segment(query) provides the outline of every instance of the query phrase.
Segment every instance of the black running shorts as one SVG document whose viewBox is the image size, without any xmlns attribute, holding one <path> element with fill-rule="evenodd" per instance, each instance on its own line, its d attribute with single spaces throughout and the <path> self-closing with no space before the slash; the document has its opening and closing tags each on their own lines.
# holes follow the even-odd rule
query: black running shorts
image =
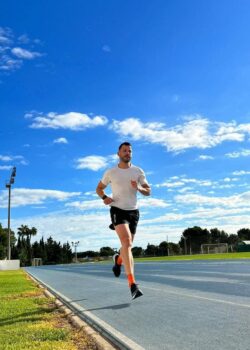
<svg viewBox="0 0 250 350">
<path fill-rule="evenodd" d="M 112 206 L 110 209 L 111 220 L 113 225 L 116 226 L 120 224 L 129 224 L 130 232 L 133 234 L 137 233 L 136 232 L 136 230 L 139 219 L 140 214 L 138 209 L 132 210 L 125 210 Z"/>
</svg>

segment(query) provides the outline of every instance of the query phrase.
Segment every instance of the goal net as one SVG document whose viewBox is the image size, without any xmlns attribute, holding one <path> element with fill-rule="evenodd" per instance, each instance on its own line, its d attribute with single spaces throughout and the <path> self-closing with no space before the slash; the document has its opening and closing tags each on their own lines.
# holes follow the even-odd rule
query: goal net
<svg viewBox="0 0 250 350">
<path fill-rule="evenodd" d="M 228 244 L 226 243 L 219 243 L 215 244 L 202 244 L 201 247 L 201 253 L 204 254 L 209 254 L 224 253 L 228 253 Z"/>
</svg>

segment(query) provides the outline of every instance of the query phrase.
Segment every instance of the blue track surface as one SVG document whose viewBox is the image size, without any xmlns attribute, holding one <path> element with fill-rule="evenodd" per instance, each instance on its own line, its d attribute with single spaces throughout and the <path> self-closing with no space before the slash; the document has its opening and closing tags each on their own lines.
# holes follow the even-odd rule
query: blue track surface
<svg viewBox="0 0 250 350">
<path fill-rule="evenodd" d="M 125 277 L 123 272 L 120 278 L 113 277 L 110 264 L 95 264 L 46 266 L 35 268 L 25 268 L 37 278 L 58 291 L 74 302 L 83 307 L 124 335 L 146 349 L 193 350 L 250 350 L 250 260 L 236 260 L 224 261 L 210 260 L 208 261 L 161 262 L 136 263 L 136 277 L 145 296 L 132 301 Z"/>
</svg>

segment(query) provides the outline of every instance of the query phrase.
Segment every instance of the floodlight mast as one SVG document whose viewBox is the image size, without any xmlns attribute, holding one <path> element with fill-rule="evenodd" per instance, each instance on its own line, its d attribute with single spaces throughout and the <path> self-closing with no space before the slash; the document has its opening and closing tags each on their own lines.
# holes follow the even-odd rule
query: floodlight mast
<svg viewBox="0 0 250 350">
<path fill-rule="evenodd" d="M 14 183 L 14 179 L 16 176 L 16 167 L 13 167 L 9 182 L 6 184 L 6 188 L 8 188 L 8 240 L 7 255 L 7 259 L 10 260 L 11 260 L 11 237 L 10 222 L 10 218 L 11 200 L 11 185 L 15 184 Z"/>
<path fill-rule="evenodd" d="M 80 241 L 75 241 L 77 242 L 71 242 L 73 248 L 74 246 L 75 249 L 75 261 L 77 264 L 77 246 L 79 245 Z"/>
</svg>

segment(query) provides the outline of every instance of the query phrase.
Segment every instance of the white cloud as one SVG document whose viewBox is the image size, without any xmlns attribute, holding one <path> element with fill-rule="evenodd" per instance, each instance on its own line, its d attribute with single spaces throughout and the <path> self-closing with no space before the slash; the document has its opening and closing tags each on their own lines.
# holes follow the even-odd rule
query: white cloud
<svg viewBox="0 0 250 350">
<path fill-rule="evenodd" d="M 76 160 L 76 169 L 87 169 L 95 171 L 101 170 L 106 168 L 117 160 L 117 155 L 111 155 L 106 157 L 100 156 L 92 155 L 90 156 L 82 157 Z"/>
<path fill-rule="evenodd" d="M 190 148 L 195 148 L 204 149 L 213 147 L 227 140 L 241 142 L 245 140 L 245 134 L 250 133 L 250 124 L 243 124 L 237 125 L 235 121 L 230 123 L 212 122 L 205 118 L 199 115 L 189 117 L 182 125 L 177 125 L 173 127 L 166 127 L 166 125 L 162 123 L 144 123 L 140 120 L 136 118 L 129 118 L 122 121 L 115 120 L 110 127 L 113 130 L 121 136 L 129 137 L 135 140 L 140 140 L 162 145 L 166 147 L 168 151 L 178 152 Z"/>
<path fill-rule="evenodd" d="M 4 166 L 0 166 L 0 170 L 11 170 L 12 168 L 12 166 L 8 166 L 6 165 Z"/>
<path fill-rule="evenodd" d="M 14 47 L 16 48 L 11 49 L 12 54 L 17 57 L 23 59 L 27 59 L 31 60 L 37 57 L 43 56 L 38 52 L 34 52 L 18 47 Z"/>
<path fill-rule="evenodd" d="M 214 157 L 206 155 L 200 155 L 199 158 L 201 160 L 210 160 L 214 159 Z"/>
<path fill-rule="evenodd" d="M 96 156 L 92 155 L 94 156 L 88 156 L 77 159 L 76 164 L 77 162 L 76 169 L 89 169 L 95 171 L 106 168 L 108 166 L 108 162 L 107 158 L 100 156 Z"/>
<path fill-rule="evenodd" d="M 119 241 L 116 234 L 107 227 L 110 223 L 109 208 L 105 207 L 106 211 L 93 211 L 90 213 L 79 214 L 66 212 L 61 213 L 55 212 L 42 216 L 24 217 L 18 219 L 12 218 L 12 229 L 16 232 L 18 227 L 24 224 L 38 229 L 38 233 L 32 241 L 39 240 L 43 235 L 45 240 L 52 235 L 53 239 L 62 243 L 80 240 L 79 251 L 94 250 L 99 250 L 102 246 L 107 246 L 119 248 Z M 201 227 L 211 228 L 216 227 L 229 233 L 236 233 L 241 227 L 250 227 L 250 215 L 244 215 L 242 210 L 238 209 L 233 209 L 224 213 L 221 208 L 207 209 L 200 208 L 197 212 L 186 214 L 172 214 L 157 217 L 155 220 L 149 219 L 145 219 L 142 213 L 135 238 L 134 245 L 146 248 L 147 243 L 158 244 L 166 239 L 166 234 L 170 242 L 178 242 L 182 233 L 189 223 L 190 228 L 198 222 Z M 6 220 L 1 220 L 4 226 L 8 225 Z M 188 221 L 180 221 L 185 219 Z"/>
<path fill-rule="evenodd" d="M 37 189 L 17 188 L 12 189 L 12 198 L 11 203 L 12 207 L 17 207 L 31 205 L 41 204 L 49 200 L 65 201 L 72 197 L 78 196 L 82 193 L 78 192 L 66 192 L 54 190 Z M 0 207 L 7 207 L 8 194 L 4 191 L 2 191 L 0 197 Z"/>
<path fill-rule="evenodd" d="M 138 207 L 141 208 L 149 207 L 150 208 L 157 208 L 155 207 L 162 208 L 168 207 L 171 205 L 165 201 L 166 200 L 160 199 L 150 197 L 148 198 L 140 198 L 138 201 Z"/>
<path fill-rule="evenodd" d="M 20 68 L 22 64 L 22 61 L 20 60 L 13 59 L 11 58 L 7 55 L 2 55 L 0 58 L 0 70 L 5 71 L 12 71 L 16 70 Z"/>
<path fill-rule="evenodd" d="M 43 236 L 45 240 L 50 236 L 52 236 L 54 240 L 59 241 L 63 243 L 75 241 L 80 241 L 78 251 L 97 250 L 104 246 L 116 247 L 119 248 L 119 241 L 116 234 L 108 228 L 110 221 L 110 217 L 108 211 L 103 213 L 97 212 L 82 215 L 82 213 L 78 214 L 74 214 L 66 212 L 53 212 L 47 215 L 28 217 L 23 217 L 19 219 L 12 218 L 11 224 L 14 231 L 23 224 L 27 225 L 30 227 L 36 227 L 38 231 L 37 235 L 31 239 L 33 241 L 38 240 Z M 6 226 L 8 222 L 2 221 L 4 226 Z"/>
<path fill-rule="evenodd" d="M 53 143 L 64 144 L 68 144 L 68 140 L 66 138 L 62 137 L 60 138 L 58 138 L 53 141 Z"/>
<path fill-rule="evenodd" d="M 72 202 L 65 205 L 67 207 L 72 207 L 76 209 L 83 210 L 98 210 L 105 209 L 105 205 L 104 205 L 102 200 L 100 199 L 95 199 L 97 200 L 78 201 Z"/>
<path fill-rule="evenodd" d="M 232 174 L 235 176 L 250 175 L 250 171 L 246 171 L 242 170 L 240 171 L 234 171 Z"/>
<path fill-rule="evenodd" d="M 216 206 L 220 206 L 229 208 L 236 207 L 248 206 L 250 202 L 250 191 L 226 197 L 214 197 L 204 196 L 199 194 L 195 194 L 177 195 L 175 197 L 176 202 L 179 203 L 185 203 L 185 205 L 193 204 L 194 205 Z"/>
<path fill-rule="evenodd" d="M 90 200 L 76 201 L 68 203 L 64 206 L 69 207 L 73 207 L 73 208 L 86 211 L 87 210 L 103 210 L 107 208 L 109 208 L 109 205 L 108 207 L 103 204 L 103 201 L 98 198 L 99 199 Z M 138 204 L 139 208 L 153 208 L 151 207 L 157 208 L 155 207 L 162 208 L 168 207 L 171 205 L 164 200 L 150 197 L 151 198 L 141 198 L 138 200 Z"/>
<path fill-rule="evenodd" d="M 6 156 L 0 155 L 0 159 L 1 161 L 5 161 L 8 162 L 13 160 L 13 158 L 9 156 Z"/>
<path fill-rule="evenodd" d="M 91 128 L 105 125 L 108 121 L 105 116 L 95 116 L 92 118 L 86 114 L 75 112 L 71 112 L 63 114 L 58 114 L 51 112 L 44 116 L 45 115 L 38 114 L 34 112 L 30 112 L 25 115 L 26 118 L 33 118 L 33 123 L 29 126 L 32 128 L 38 129 L 42 128 L 61 129 L 80 130 L 84 130 L 88 128 Z"/>
<path fill-rule="evenodd" d="M 177 176 L 171 177 L 169 180 L 164 182 L 164 183 L 154 185 L 158 188 L 164 187 L 169 188 L 176 188 L 184 186 L 188 185 L 186 184 L 191 184 L 199 186 L 205 186 L 207 187 L 211 186 L 216 183 L 209 180 L 200 180 L 192 178 L 186 178 L 184 175 L 179 177 Z"/>
<path fill-rule="evenodd" d="M 10 28 L 6 28 L 0 27 L 0 44 L 3 45 L 10 45 L 12 42 L 13 35 L 11 30 Z"/>
<path fill-rule="evenodd" d="M 226 156 L 230 158 L 236 158 L 250 156 L 250 149 L 244 149 L 238 152 L 227 153 Z"/>
<path fill-rule="evenodd" d="M 27 35 L 23 34 L 16 39 L 13 32 L 10 28 L 6 28 L 0 27 L 0 71 L 7 72 L 12 72 L 20 68 L 23 64 L 24 60 L 31 60 L 44 55 L 38 52 L 33 51 L 28 48 L 24 48 L 19 45 L 26 45 L 30 44 L 30 40 Z M 37 43 L 34 40 L 32 46 Z"/>
<path fill-rule="evenodd" d="M 27 165 L 28 163 L 23 156 L 19 155 L 15 156 L 8 156 L 0 155 L 0 160 L 4 162 L 12 162 L 16 164 Z"/>
</svg>

